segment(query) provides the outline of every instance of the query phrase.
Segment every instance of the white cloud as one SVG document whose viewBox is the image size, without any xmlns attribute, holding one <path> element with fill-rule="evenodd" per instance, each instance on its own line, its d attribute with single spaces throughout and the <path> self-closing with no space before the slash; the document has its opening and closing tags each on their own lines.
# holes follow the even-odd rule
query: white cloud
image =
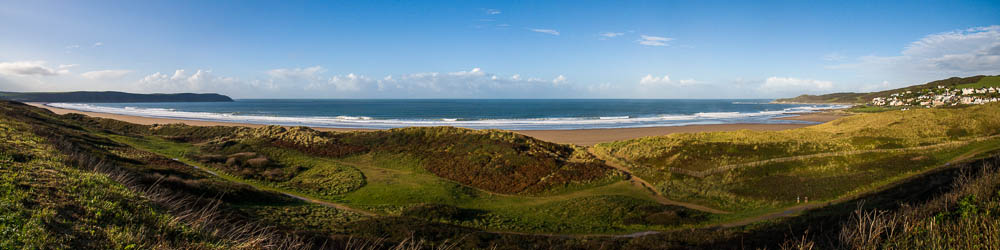
<svg viewBox="0 0 1000 250">
<path fill-rule="evenodd" d="M 234 86 L 240 82 L 237 78 L 229 77 L 217 77 L 213 75 L 211 70 L 205 70 L 199 69 L 193 74 L 189 76 L 184 69 L 178 69 L 171 75 L 158 72 L 146 76 L 139 80 L 143 90 L 149 91 L 186 92 L 196 92 L 207 91 L 224 92 L 220 90 L 239 90 Z M 247 89 L 238 89 L 244 91 Z"/>
<path fill-rule="evenodd" d="M 544 33 L 546 34 L 555 35 L 557 36 L 561 34 L 558 31 L 550 29 L 541 29 L 531 28 L 533 29 L 528 29 L 534 32 Z"/>
<path fill-rule="evenodd" d="M 317 77 L 318 74 L 325 72 L 324 68 L 320 66 L 314 66 L 312 67 L 302 68 L 284 69 L 286 68 L 273 69 L 266 72 L 270 76 L 278 78 L 297 78 L 301 79 Z"/>
<path fill-rule="evenodd" d="M 69 45 L 64 47 L 66 48 L 64 49 L 70 50 L 80 48 L 80 46 L 78 45 Z"/>
<path fill-rule="evenodd" d="M 687 86 L 692 85 L 700 83 L 699 82 L 693 79 L 683 79 L 678 81 L 679 85 L 683 86 Z"/>
<path fill-rule="evenodd" d="M 176 81 L 180 80 L 184 80 L 187 77 L 184 69 L 177 69 L 179 70 L 175 70 L 174 74 L 168 79 Z M 159 72 L 156 73 L 159 74 Z"/>
<path fill-rule="evenodd" d="M 830 81 L 815 80 L 809 79 L 804 79 L 789 77 L 779 77 L 773 76 L 768 78 L 767 78 L 761 88 L 765 90 L 827 90 L 833 88 L 833 83 Z"/>
<path fill-rule="evenodd" d="M 700 83 L 693 79 L 684 79 L 677 81 L 671 79 L 669 75 L 664 75 L 661 77 L 654 76 L 649 74 L 644 77 L 640 79 L 639 84 L 642 87 L 659 87 L 666 86 L 681 87 L 690 86 Z"/>
<path fill-rule="evenodd" d="M 485 73 L 479 68 L 473 68 L 472 70 L 468 71 L 461 71 L 448 73 L 449 75 L 461 77 L 480 77 L 485 75 Z"/>
<path fill-rule="evenodd" d="M 336 90 L 341 91 L 356 92 L 362 90 L 362 85 L 376 82 L 370 78 L 350 73 L 350 74 L 339 76 L 334 76 L 329 79 L 327 83 L 334 86 Z M 385 80 L 392 81 L 391 77 L 385 78 Z M 315 88 L 318 86 L 311 86 Z"/>
<path fill-rule="evenodd" d="M 656 77 L 650 74 L 648 74 L 648 75 L 642 78 L 639 82 L 640 86 L 653 86 L 660 85 L 669 84 L 671 81 L 670 77 L 667 75 L 662 76 L 664 77 Z"/>
<path fill-rule="evenodd" d="M 485 11 L 487 15 L 495 15 L 503 13 L 499 10 L 495 9 L 488 9 Z"/>
<path fill-rule="evenodd" d="M 823 56 L 822 59 L 826 61 L 842 61 L 846 59 L 847 59 L 847 57 L 837 52 L 831 52 L 833 53 L 829 53 Z"/>
<path fill-rule="evenodd" d="M 83 73 L 80 76 L 88 79 L 95 80 L 119 79 L 132 72 L 133 71 L 127 70 L 123 70 L 120 69 L 116 70 L 105 70 L 91 71 Z"/>
<path fill-rule="evenodd" d="M 613 38 L 624 35 L 624 33 L 612 32 L 604 32 L 599 34 L 599 36 L 601 36 L 604 38 Z"/>
<path fill-rule="evenodd" d="M 53 69 L 45 65 L 45 61 L 19 61 L 15 62 L 0 62 L 0 74 L 20 76 L 51 76 L 69 73 L 67 69 L 62 68 L 58 69 Z"/>
<path fill-rule="evenodd" d="M 562 75 L 558 75 L 555 79 L 552 80 L 552 83 L 555 85 L 559 85 L 567 82 L 567 78 L 566 77 Z"/>
<path fill-rule="evenodd" d="M 104 45 L 103 42 L 96 42 L 91 46 L 94 47 L 99 47 Z"/>
<path fill-rule="evenodd" d="M 614 85 L 610 83 L 606 82 L 601 84 L 591 85 L 587 86 L 587 91 L 592 92 L 599 94 L 607 94 L 607 92 L 615 88 L 615 85 Z"/>
<path fill-rule="evenodd" d="M 871 84 L 863 86 L 859 89 L 863 92 L 871 92 L 885 90 L 890 89 L 891 84 L 887 81 L 883 80 L 881 83 L 877 84 Z"/>
<path fill-rule="evenodd" d="M 878 56 L 872 55 L 860 57 L 854 62 L 830 66 L 827 68 L 858 71 L 858 74 L 871 75 L 882 77 L 890 77 L 901 80 L 900 83 L 918 83 L 955 76 L 967 76 L 983 74 L 995 74 L 1000 73 L 1000 25 L 993 25 L 928 35 L 905 46 L 898 56 Z"/>
<path fill-rule="evenodd" d="M 662 37 L 657 36 L 641 35 L 641 39 L 636 41 L 640 44 L 648 46 L 669 46 L 668 42 L 676 39 L 672 38 Z"/>
</svg>

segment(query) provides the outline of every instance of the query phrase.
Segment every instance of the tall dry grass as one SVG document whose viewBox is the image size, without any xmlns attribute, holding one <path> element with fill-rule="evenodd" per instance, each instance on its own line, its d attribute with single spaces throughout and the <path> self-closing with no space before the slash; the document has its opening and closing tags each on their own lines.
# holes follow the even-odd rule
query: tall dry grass
<svg viewBox="0 0 1000 250">
<path fill-rule="evenodd" d="M 979 170 L 964 170 L 951 185 L 950 190 L 920 204 L 904 204 L 894 211 L 875 209 L 865 209 L 862 202 L 842 223 L 839 232 L 832 236 L 833 242 L 828 248 L 843 249 L 1000 249 L 1000 218 L 997 214 L 1000 208 L 1000 158 L 994 157 Z M 810 249 L 816 246 L 815 242 L 805 235 L 801 237 L 788 239 L 781 245 L 781 249 Z"/>
</svg>

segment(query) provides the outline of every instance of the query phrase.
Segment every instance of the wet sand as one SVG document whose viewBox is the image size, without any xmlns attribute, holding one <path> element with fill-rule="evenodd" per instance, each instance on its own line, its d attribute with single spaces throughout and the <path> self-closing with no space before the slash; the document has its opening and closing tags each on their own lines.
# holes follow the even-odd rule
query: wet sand
<svg viewBox="0 0 1000 250">
<path fill-rule="evenodd" d="M 810 126 L 815 124 L 713 124 L 711 125 L 696 125 L 630 128 L 592 129 L 562 130 L 515 130 L 515 132 L 551 142 L 573 144 L 584 146 L 589 146 L 599 143 L 676 133 L 710 132 L 743 130 L 772 131 L 791 129 Z M 47 109 L 58 114 L 77 113 L 95 117 L 114 119 L 143 125 L 180 123 L 197 126 L 234 126 L 261 127 L 266 125 L 222 122 L 143 117 L 104 113 L 88 112 L 57 108 L 46 106 L 42 103 L 27 103 L 33 106 Z M 835 112 L 820 112 L 775 119 L 788 120 L 797 120 L 824 123 L 847 115 Z M 314 129 L 322 131 L 371 131 L 376 129 L 337 128 L 315 127 Z"/>
</svg>

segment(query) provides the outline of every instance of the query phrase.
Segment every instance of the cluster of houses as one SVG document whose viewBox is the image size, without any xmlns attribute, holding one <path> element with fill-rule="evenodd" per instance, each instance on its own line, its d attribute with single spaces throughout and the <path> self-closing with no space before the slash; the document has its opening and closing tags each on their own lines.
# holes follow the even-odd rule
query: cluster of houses
<svg viewBox="0 0 1000 250">
<path fill-rule="evenodd" d="M 913 91 L 908 91 L 892 94 L 888 97 L 877 97 L 872 99 L 870 103 L 875 106 L 917 106 L 932 107 L 949 105 L 970 104 L 983 104 L 993 102 L 1000 102 L 1000 88 L 996 87 L 985 87 L 977 89 L 971 88 L 953 89 L 938 85 L 936 89 L 927 89 L 915 92 Z"/>
</svg>

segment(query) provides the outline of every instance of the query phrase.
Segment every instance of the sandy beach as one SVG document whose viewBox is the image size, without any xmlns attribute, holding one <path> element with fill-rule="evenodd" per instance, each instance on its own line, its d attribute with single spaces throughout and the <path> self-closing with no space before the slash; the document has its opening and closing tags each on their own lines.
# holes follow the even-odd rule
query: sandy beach
<svg viewBox="0 0 1000 250">
<path fill-rule="evenodd" d="M 589 129 L 563 130 L 515 130 L 515 132 L 551 142 L 573 144 L 584 146 L 589 146 L 599 143 L 676 133 L 731 131 L 744 129 L 762 131 L 773 131 L 799 128 L 814 125 L 812 124 L 751 124 L 720 124 L 653 127 L 635 128 Z M 57 114 L 77 113 L 95 117 L 114 119 L 143 125 L 179 123 L 196 126 L 233 126 L 260 127 L 266 125 L 208 121 L 188 120 L 144 117 L 114 114 L 80 111 L 50 107 L 40 103 L 27 103 L 31 106 L 47 109 Z M 835 112 L 820 112 L 818 113 L 810 113 L 776 119 L 787 120 L 797 120 L 824 123 L 847 115 Z M 314 129 L 322 131 L 370 131 L 374 129 L 339 128 L 314 127 Z"/>
</svg>

